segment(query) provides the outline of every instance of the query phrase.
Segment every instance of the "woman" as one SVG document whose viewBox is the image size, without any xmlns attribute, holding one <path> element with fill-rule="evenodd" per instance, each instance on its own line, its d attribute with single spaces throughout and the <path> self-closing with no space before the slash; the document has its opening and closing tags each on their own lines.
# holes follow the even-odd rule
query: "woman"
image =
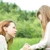
<svg viewBox="0 0 50 50">
<path fill-rule="evenodd" d="M 45 5 L 44 5 L 40 7 L 37 13 L 37 15 L 41 23 L 43 29 L 42 40 L 38 43 L 31 46 L 27 47 L 28 48 L 24 50 L 33 50 L 40 49 L 44 48 L 44 50 L 50 50 L 50 39 L 49 41 L 50 37 L 50 7 Z M 25 48 L 24 46 L 21 50 L 24 48 Z M 28 45 L 27 44 L 27 46 L 28 46 Z"/>
<path fill-rule="evenodd" d="M 6 20 L 8 21 L 4 20 L 6 21 L 1 21 L 0 24 L 0 50 L 8 50 L 9 46 L 9 43 L 10 45 L 13 41 L 14 36 L 15 37 L 17 29 L 16 31 L 16 29 L 15 25 L 13 21 L 10 21 Z"/>
</svg>

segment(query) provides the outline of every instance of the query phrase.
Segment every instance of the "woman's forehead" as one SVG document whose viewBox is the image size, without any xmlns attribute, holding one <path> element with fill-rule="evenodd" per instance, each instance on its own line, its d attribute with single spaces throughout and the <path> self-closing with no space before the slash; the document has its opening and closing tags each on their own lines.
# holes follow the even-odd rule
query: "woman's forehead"
<svg viewBox="0 0 50 50">
<path fill-rule="evenodd" d="M 10 26 L 14 26 L 16 25 L 12 22 L 8 25 Z"/>
</svg>

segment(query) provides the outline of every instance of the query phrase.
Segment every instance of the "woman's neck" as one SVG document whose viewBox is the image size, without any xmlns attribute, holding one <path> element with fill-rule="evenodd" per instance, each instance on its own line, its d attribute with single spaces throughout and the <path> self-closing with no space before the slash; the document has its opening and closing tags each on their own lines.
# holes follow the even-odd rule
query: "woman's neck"
<svg viewBox="0 0 50 50">
<path fill-rule="evenodd" d="M 8 34 L 7 33 L 5 37 L 7 42 L 11 39 L 11 36 Z"/>
</svg>

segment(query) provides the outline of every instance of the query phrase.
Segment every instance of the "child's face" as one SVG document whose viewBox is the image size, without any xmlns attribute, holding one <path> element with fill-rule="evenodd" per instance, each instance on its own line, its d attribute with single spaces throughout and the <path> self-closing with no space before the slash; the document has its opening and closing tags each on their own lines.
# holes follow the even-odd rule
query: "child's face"
<svg viewBox="0 0 50 50">
<path fill-rule="evenodd" d="M 42 15 L 40 14 L 39 13 L 38 17 L 40 21 L 41 23 L 42 21 Z"/>
<path fill-rule="evenodd" d="M 16 31 L 15 25 L 12 21 L 7 28 L 6 26 L 6 32 L 7 30 L 6 34 L 7 32 L 9 36 L 14 37 L 15 37 L 16 33 L 17 29 Z"/>
</svg>

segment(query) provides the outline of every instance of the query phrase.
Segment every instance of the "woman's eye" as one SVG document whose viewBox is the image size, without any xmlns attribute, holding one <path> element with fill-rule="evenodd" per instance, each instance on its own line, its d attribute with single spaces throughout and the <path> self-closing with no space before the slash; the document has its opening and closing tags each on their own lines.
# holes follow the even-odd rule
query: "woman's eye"
<svg viewBox="0 0 50 50">
<path fill-rule="evenodd" d="M 15 28 L 14 26 L 13 28 Z"/>
</svg>

